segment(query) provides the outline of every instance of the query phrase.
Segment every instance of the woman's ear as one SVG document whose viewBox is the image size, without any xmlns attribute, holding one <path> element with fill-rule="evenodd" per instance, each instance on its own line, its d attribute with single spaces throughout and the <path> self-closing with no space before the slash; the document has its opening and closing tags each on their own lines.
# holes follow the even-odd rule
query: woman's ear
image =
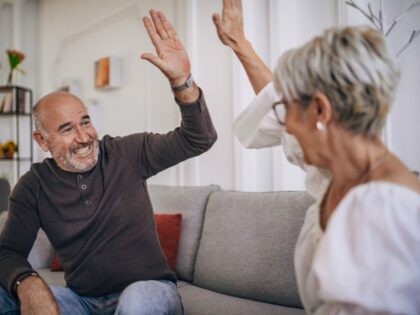
<svg viewBox="0 0 420 315">
<path fill-rule="evenodd" d="M 323 93 L 319 92 L 315 92 L 312 97 L 311 104 L 311 111 L 313 115 L 315 123 L 316 124 L 321 124 L 326 127 L 331 120 L 332 118 L 332 109 L 331 104 L 327 96 Z"/>
</svg>

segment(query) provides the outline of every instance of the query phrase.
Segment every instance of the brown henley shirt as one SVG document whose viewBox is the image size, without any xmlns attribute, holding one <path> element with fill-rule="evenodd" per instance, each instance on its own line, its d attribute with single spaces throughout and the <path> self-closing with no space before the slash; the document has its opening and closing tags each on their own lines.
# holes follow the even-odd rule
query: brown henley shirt
<svg viewBox="0 0 420 315">
<path fill-rule="evenodd" d="M 33 271 L 27 259 L 40 227 L 44 230 L 64 267 L 67 286 L 80 295 L 89 296 L 99 296 L 120 291 L 135 281 L 157 279 L 177 280 L 175 274 L 169 270 L 161 250 L 155 230 L 152 207 L 147 189 L 146 180 L 157 173 L 191 157 L 196 156 L 208 150 L 216 140 L 217 136 L 202 94 L 195 104 L 180 104 L 182 119 L 181 126 L 166 134 L 141 133 L 115 138 L 106 135 L 100 142 L 100 152 L 98 162 L 92 170 L 84 173 L 67 172 L 59 168 L 53 159 L 46 159 L 41 163 L 36 163 L 19 181 L 13 190 L 9 200 L 9 213 L 8 220 L 0 236 L 0 284 L 12 294 L 16 280 L 22 275 Z"/>
</svg>

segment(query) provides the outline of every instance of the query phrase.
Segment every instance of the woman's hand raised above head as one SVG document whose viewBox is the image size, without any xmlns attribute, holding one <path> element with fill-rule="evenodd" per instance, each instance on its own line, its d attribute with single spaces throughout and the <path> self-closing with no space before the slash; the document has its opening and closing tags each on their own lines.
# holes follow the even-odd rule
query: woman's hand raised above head
<svg viewBox="0 0 420 315">
<path fill-rule="evenodd" d="M 242 4 L 241 0 L 223 0 L 223 4 L 222 15 L 218 13 L 213 14 L 213 21 L 216 27 L 217 32 L 220 39 L 223 44 L 228 46 L 236 52 L 236 51 L 241 49 L 247 41 L 245 37 L 243 23 L 243 15 Z"/>
</svg>

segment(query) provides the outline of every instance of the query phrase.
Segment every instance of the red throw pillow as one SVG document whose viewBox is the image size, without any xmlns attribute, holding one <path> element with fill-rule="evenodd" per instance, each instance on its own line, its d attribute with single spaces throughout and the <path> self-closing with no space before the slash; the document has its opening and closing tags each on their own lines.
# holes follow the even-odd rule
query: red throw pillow
<svg viewBox="0 0 420 315">
<path fill-rule="evenodd" d="M 63 271 L 63 268 L 60 261 L 59 260 L 58 256 L 55 252 L 52 257 L 51 265 L 50 266 L 50 270 L 53 271 Z"/>
<path fill-rule="evenodd" d="M 182 214 L 178 213 L 179 214 L 155 214 L 156 227 L 161 247 L 166 258 L 170 269 L 174 270 L 178 247 L 179 243 L 181 228 Z"/>
<path fill-rule="evenodd" d="M 170 269 L 173 270 L 175 266 L 175 262 L 178 248 L 181 229 L 182 214 L 155 214 L 154 217 L 155 217 L 156 227 L 161 247 L 166 258 Z M 63 268 L 56 253 L 54 253 L 52 259 L 50 267 L 50 271 L 63 271 Z"/>
</svg>

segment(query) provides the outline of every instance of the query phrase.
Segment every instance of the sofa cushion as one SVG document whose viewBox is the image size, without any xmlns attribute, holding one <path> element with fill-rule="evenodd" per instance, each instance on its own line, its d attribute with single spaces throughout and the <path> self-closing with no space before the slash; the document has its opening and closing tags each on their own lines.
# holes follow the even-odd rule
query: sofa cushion
<svg viewBox="0 0 420 315">
<path fill-rule="evenodd" d="M 194 315 L 213 315 L 218 314 L 241 315 L 306 315 L 305 311 L 302 309 L 288 307 L 249 300 L 218 293 L 211 291 L 180 281 L 178 284 L 178 292 L 180 293 L 184 306 L 185 314 Z"/>
<path fill-rule="evenodd" d="M 217 191 L 211 195 L 208 202 L 201 240 L 197 256 L 193 284 L 203 288 L 238 297 L 294 307 L 302 307 L 298 294 L 293 263 L 294 249 L 306 210 L 313 200 L 309 195 L 304 192 L 249 193 L 224 191 Z"/>
<path fill-rule="evenodd" d="M 61 286 L 66 286 L 66 282 L 64 276 L 64 271 L 58 271 L 54 272 L 49 269 L 50 268 L 41 268 L 43 269 L 38 269 L 37 271 L 42 278 L 50 285 Z"/>
<path fill-rule="evenodd" d="M 54 253 L 51 260 L 50 269 L 52 271 L 63 271 L 64 269 L 60 261 L 57 253 Z"/>
<path fill-rule="evenodd" d="M 201 233 L 204 212 L 209 195 L 220 187 L 214 185 L 199 187 L 173 187 L 167 186 L 149 185 L 148 189 L 152 204 L 156 212 L 163 213 L 182 213 L 182 227 L 179 244 L 175 268 L 178 278 L 187 281 L 192 281 L 193 269 L 196 257 L 197 249 Z"/>
<path fill-rule="evenodd" d="M 182 214 L 155 214 L 156 227 L 159 239 L 160 244 L 163 252 L 167 260 L 168 265 L 171 270 L 174 270 L 176 258 L 178 250 L 179 242 L 181 227 Z"/>
</svg>

